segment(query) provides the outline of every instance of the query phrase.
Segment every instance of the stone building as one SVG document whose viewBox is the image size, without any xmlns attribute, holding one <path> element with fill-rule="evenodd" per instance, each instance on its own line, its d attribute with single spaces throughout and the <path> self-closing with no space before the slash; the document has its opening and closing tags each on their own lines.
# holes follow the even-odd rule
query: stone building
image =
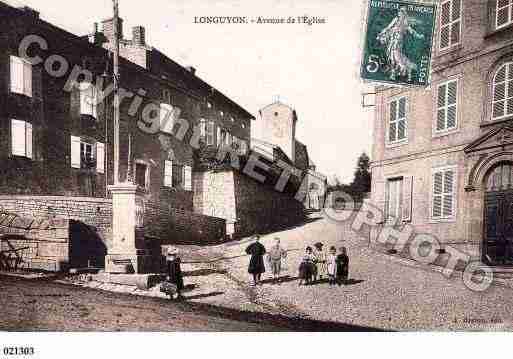
<svg viewBox="0 0 513 359">
<path fill-rule="evenodd" d="M 73 253 L 80 264 L 103 256 L 82 251 L 79 246 L 94 237 L 95 243 L 103 242 L 107 248 L 112 237 L 112 200 L 107 186 L 114 183 L 113 140 L 112 69 L 113 19 L 103 21 L 101 30 L 95 23 L 92 33 L 85 36 L 76 36 L 41 19 L 37 11 L 27 7 L 17 8 L 0 1 L 0 104 L 0 211 L 29 218 L 63 218 L 69 220 L 70 245 L 74 243 Z M 243 214 L 257 211 L 257 196 L 239 195 L 248 192 L 255 193 L 257 185 L 249 179 L 237 180 L 237 193 L 233 183 L 227 187 L 243 212 L 222 216 L 223 210 L 205 210 L 210 199 L 201 197 L 211 192 L 194 186 L 207 171 L 198 169 L 198 162 L 202 152 L 228 146 L 243 158 L 249 154 L 253 115 L 219 91 L 199 78 L 194 67 L 182 67 L 146 42 L 144 27 L 138 26 L 133 29 L 131 39 L 126 39 L 120 34 L 121 51 L 120 68 L 121 105 L 119 178 L 121 182 L 129 180 L 135 183 L 143 197 L 138 206 L 138 227 L 144 228 L 146 240 L 202 242 L 223 240 L 227 232 L 247 233 L 243 223 L 254 223 Z M 69 265 L 70 257 L 43 255 L 33 245 L 27 264 L 47 268 L 61 268 Z M 220 198 L 211 206 L 222 208 L 227 207 L 226 200 Z M 275 208 L 274 215 L 279 219 L 288 206 Z M 266 193 L 268 200 L 281 194 Z M 0 224 L 0 240 L 4 230 Z"/>
<path fill-rule="evenodd" d="M 383 211 L 385 216 L 384 226 L 412 224 L 416 232 L 433 234 L 444 245 L 461 249 L 476 259 L 492 264 L 513 263 L 513 199 L 512 195 L 513 133 L 513 0 L 440 0 L 439 5 L 430 88 L 418 89 L 377 87 L 372 158 L 372 192 L 371 201 Z"/>
<path fill-rule="evenodd" d="M 260 110 L 256 120 L 260 122 L 261 130 L 259 136 L 252 143 L 252 148 L 263 153 L 268 153 L 273 158 L 277 149 L 298 169 L 303 182 L 300 196 L 305 208 L 316 211 L 322 209 L 324 205 L 327 186 L 327 177 L 316 171 L 316 166 L 309 155 L 307 146 L 305 145 L 296 138 L 296 129 L 298 118 L 296 111 L 289 106 L 277 101 Z"/>
</svg>

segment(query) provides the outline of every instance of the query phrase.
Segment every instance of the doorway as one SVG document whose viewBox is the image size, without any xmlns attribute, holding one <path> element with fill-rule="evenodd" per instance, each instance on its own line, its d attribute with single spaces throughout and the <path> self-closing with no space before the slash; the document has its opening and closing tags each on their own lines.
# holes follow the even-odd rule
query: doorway
<svg viewBox="0 0 513 359">
<path fill-rule="evenodd" d="M 484 241 L 483 256 L 485 261 L 491 265 L 513 265 L 513 169 L 513 164 L 508 162 L 504 162 L 491 169 L 489 173 L 485 178 L 486 189 L 484 203 Z"/>
</svg>

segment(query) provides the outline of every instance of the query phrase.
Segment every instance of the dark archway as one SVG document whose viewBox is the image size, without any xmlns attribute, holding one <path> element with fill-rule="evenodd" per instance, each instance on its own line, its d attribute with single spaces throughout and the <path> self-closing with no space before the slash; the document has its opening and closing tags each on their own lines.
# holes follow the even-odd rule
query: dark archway
<svg viewBox="0 0 513 359">
<path fill-rule="evenodd" d="M 513 265 L 513 162 L 505 161 L 498 163 L 491 168 L 484 177 L 484 181 L 483 185 L 484 189 L 484 229 L 483 258 L 488 264 L 495 265 Z"/>
</svg>

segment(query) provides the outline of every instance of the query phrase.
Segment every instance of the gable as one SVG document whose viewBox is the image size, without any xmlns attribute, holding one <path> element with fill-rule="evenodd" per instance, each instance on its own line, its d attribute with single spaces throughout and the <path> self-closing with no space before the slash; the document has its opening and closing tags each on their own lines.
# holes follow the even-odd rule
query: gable
<svg viewBox="0 0 513 359">
<path fill-rule="evenodd" d="M 502 127 L 493 129 L 477 139 L 469 145 L 464 149 L 465 153 L 470 153 L 503 147 L 513 144 L 513 128 L 508 126 L 502 126 Z"/>
</svg>

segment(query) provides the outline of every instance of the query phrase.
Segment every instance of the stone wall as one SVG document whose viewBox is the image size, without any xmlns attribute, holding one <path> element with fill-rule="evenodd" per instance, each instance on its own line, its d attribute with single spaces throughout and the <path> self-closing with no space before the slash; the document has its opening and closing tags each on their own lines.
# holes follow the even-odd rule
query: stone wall
<svg viewBox="0 0 513 359">
<path fill-rule="evenodd" d="M 277 192 L 272 186 L 262 184 L 245 175 L 232 170 L 200 172 L 195 174 L 193 183 L 194 187 L 194 204 L 195 212 L 222 218 L 226 220 L 228 224 L 235 222 L 235 237 L 247 236 L 257 233 L 265 233 L 300 224 L 306 220 L 304 205 L 289 194 Z"/>
<path fill-rule="evenodd" d="M 31 218 L 18 216 L 15 214 L 0 211 L 0 269 L 23 269 L 53 271 L 59 271 L 69 267 L 70 259 L 70 247 L 69 243 L 70 221 L 65 219 L 35 220 Z"/>
<path fill-rule="evenodd" d="M 221 242 L 225 239 L 226 231 L 226 221 L 220 218 L 216 218 L 199 214 L 189 211 L 177 209 L 163 203 L 145 202 L 144 207 L 144 224 L 145 236 L 147 239 L 158 240 L 159 245 L 172 244 L 198 244 L 217 243 Z"/>
<path fill-rule="evenodd" d="M 39 196 L 8 196 L 0 195 L 0 210 L 17 214 L 21 216 L 37 218 L 59 218 L 72 220 L 76 222 L 85 224 L 103 240 L 109 244 L 112 236 L 111 230 L 112 226 L 112 201 L 107 199 L 79 197 Z"/>
</svg>

